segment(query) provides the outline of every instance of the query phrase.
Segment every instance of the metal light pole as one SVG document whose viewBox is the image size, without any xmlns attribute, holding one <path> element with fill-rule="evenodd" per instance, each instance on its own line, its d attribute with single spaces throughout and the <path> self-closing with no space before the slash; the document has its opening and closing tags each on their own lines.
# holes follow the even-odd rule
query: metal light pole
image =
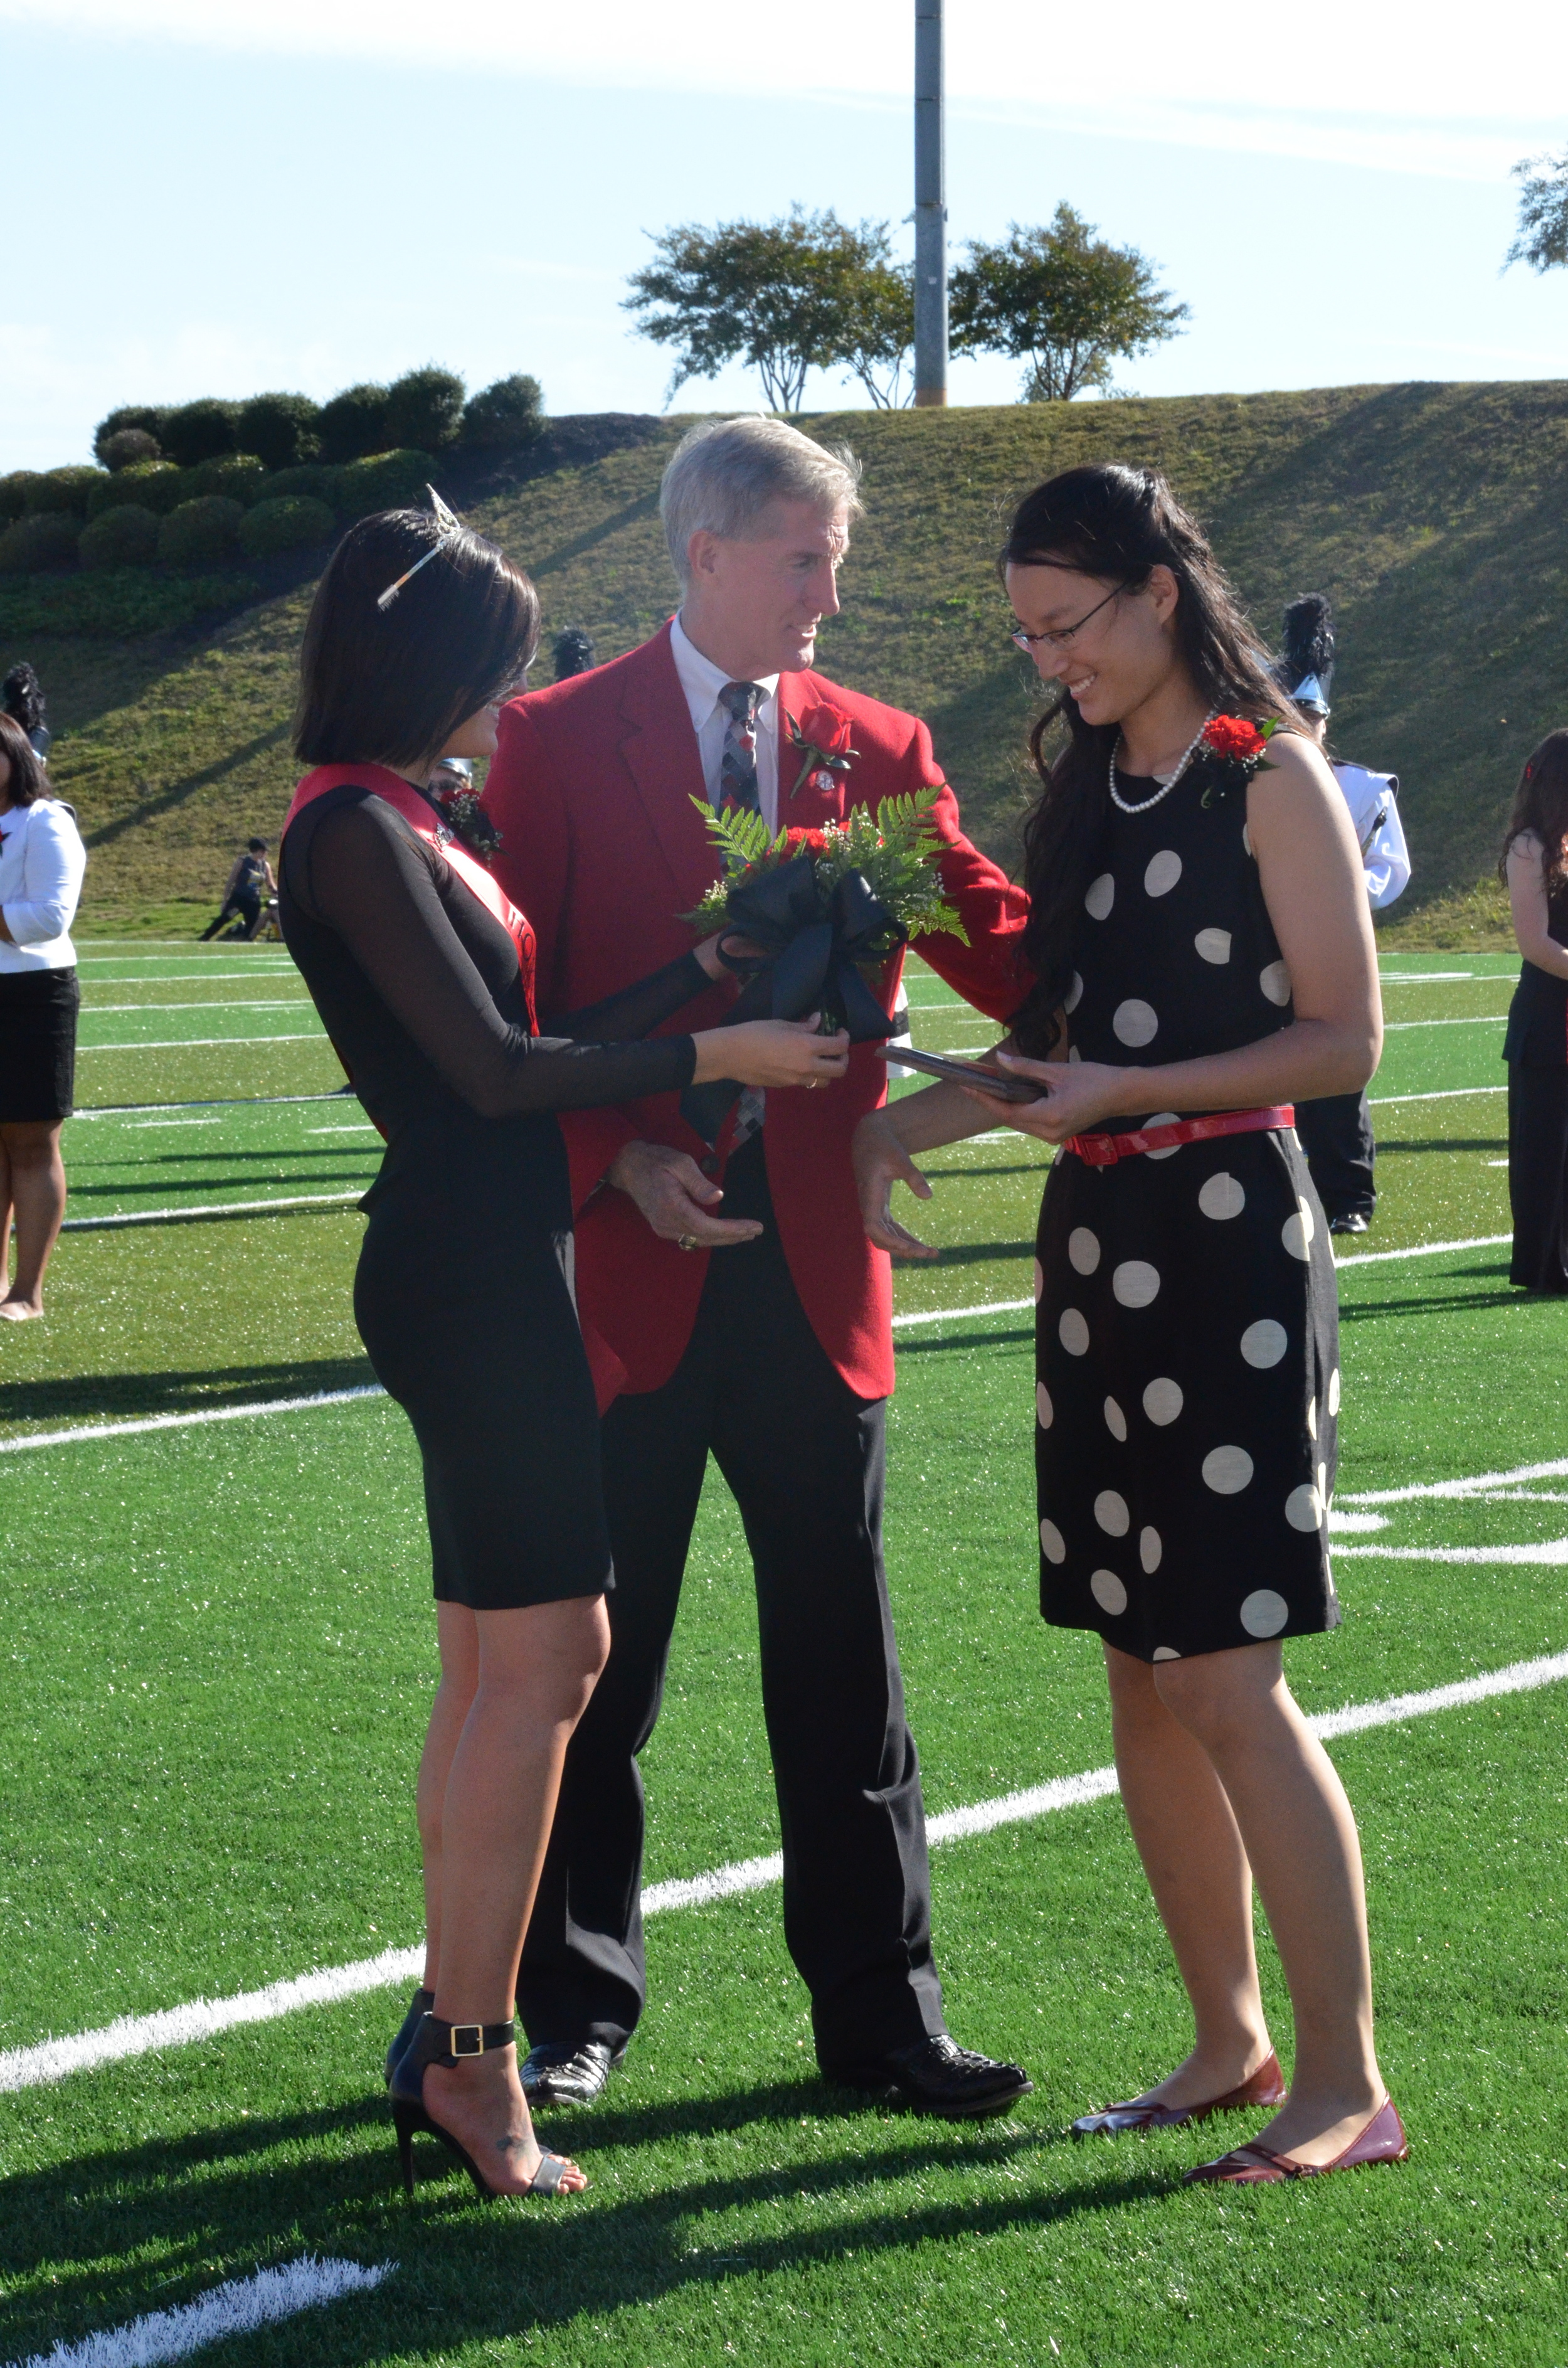
<svg viewBox="0 0 1568 2368">
<path fill-rule="evenodd" d="M 946 405 L 949 340 L 946 233 L 943 0 L 915 0 L 915 404 L 921 407 Z"/>
</svg>

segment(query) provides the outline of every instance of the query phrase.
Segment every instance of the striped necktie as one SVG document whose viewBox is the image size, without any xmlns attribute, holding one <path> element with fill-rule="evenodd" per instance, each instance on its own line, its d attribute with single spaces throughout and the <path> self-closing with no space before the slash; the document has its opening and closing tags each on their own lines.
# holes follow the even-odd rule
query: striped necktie
<svg viewBox="0 0 1568 2368">
<path fill-rule="evenodd" d="M 752 682 L 730 682 L 717 695 L 728 717 L 721 761 L 719 803 L 757 814 L 761 812 L 756 764 L 756 713 L 766 695 L 761 686 Z"/>
</svg>

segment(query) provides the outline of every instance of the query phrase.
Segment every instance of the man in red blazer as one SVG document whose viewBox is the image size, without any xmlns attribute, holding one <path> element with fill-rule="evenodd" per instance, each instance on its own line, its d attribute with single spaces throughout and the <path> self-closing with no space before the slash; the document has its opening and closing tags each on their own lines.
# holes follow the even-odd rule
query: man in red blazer
<svg viewBox="0 0 1568 2368">
<path fill-rule="evenodd" d="M 532 2047 L 522 2078 L 536 2102 L 591 2102 L 625 2047 L 646 1997 L 639 1900 L 644 1817 L 637 1756 L 653 1731 L 698 1500 L 710 1450 L 741 1508 L 756 1575 L 765 1708 L 781 1816 L 786 1939 L 811 1994 L 817 2058 L 827 2076 L 859 2086 L 893 2085 L 921 2109 L 961 2116 L 1002 2111 L 1030 2086 L 1021 2070 L 957 2047 L 946 2033 L 931 1942 L 924 1814 L 881 1556 L 885 1400 L 893 1384 L 890 1258 L 866 1240 L 849 1154 L 856 1122 L 884 1097 L 885 1065 L 874 1045 L 857 1046 L 846 1076 L 822 1093 L 746 1094 L 711 1147 L 671 1097 L 562 1116 L 573 1175 L 579 1310 L 602 1398 L 606 1489 L 615 1564 L 610 1659 L 569 1750 L 552 1840 L 523 1957 L 517 2002 Z M 683 596 L 679 616 L 626 657 L 524 697 L 505 710 L 484 802 L 504 839 L 494 868 L 538 932 L 540 1008 L 581 1008 L 691 948 L 686 922 L 719 870 L 701 809 L 731 801 L 780 825 L 811 826 L 942 781 L 924 724 L 812 672 L 817 622 L 838 610 L 835 579 L 858 504 L 856 466 L 778 421 L 750 417 L 694 428 L 666 469 L 660 507 Z M 1005 1021 L 1023 995 L 1012 957 L 1025 899 L 962 835 L 950 790 L 935 806 L 944 890 L 971 940 L 929 936 L 918 951 L 972 1003 Z M 717 1025 L 730 991 L 712 987 L 671 1026 Z"/>
</svg>

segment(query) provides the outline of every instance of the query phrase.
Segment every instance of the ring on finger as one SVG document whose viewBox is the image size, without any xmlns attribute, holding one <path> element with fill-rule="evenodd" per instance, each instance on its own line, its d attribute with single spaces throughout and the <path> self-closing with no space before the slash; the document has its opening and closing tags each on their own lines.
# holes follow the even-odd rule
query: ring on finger
<svg viewBox="0 0 1568 2368">
<path fill-rule="evenodd" d="M 698 1250 L 701 1246 L 698 1236 L 687 1233 L 677 1237 L 677 1246 L 681 1250 L 689 1252 Z"/>
</svg>

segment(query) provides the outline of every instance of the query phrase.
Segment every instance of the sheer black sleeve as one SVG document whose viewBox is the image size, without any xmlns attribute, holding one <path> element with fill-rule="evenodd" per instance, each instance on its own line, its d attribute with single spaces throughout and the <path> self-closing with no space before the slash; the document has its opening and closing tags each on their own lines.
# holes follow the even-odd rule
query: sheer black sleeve
<svg viewBox="0 0 1568 2368">
<path fill-rule="evenodd" d="M 283 848 L 289 890 L 304 913 L 335 933 L 384 1007 L 449 1088 L 483 1117 L 612 1104 L 685 1087 L 693 1074 L 696 1048 L 690 1036 L 664 1037 L 646 1043 L 589 1043 L 530 1038 L 526 1029 L 505 1018 L 442 898 L 460 894 L 487 929 L 506 934 L 454 879 L 440 855 L 416 837 L 385 802 L 369 797 L 323 813 L 308 831 L 295 824 Z"/>
<path fill-rule="evenodd" d="M 551 1014 L 544 1024 L 551 1035 L 576 1039 L 623 1041 L 642 1038 L 707 989 L 711 983 L 693 952 L 688 952 L 641 981 L 596 1004 L 568 1014 Z"/>
</svg>

